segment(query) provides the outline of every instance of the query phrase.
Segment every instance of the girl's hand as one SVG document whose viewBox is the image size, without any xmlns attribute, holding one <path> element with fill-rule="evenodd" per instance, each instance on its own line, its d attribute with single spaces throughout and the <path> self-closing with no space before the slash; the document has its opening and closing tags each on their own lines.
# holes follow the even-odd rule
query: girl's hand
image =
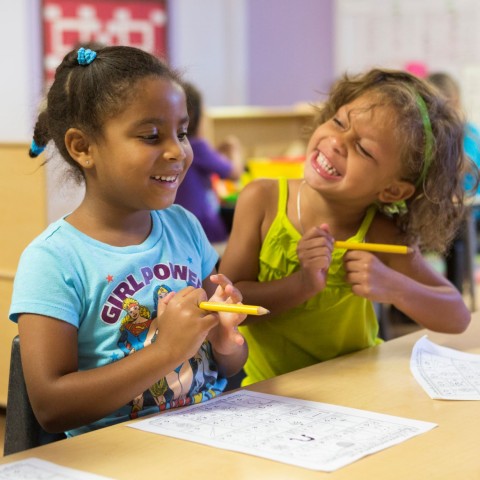
<svg viewBox="0 0 480 480">
<path fill-rule="evenodd" d="M 238 325 L 245 320 L 246 315 L 226 312 L 217 312 L 219 320 L 218 325 L 210 330 L 208 337 L 213 349 L 218 353 L 222 355 L 229 355 L 238 350 L 238 347 L 243 345 L 245 341 L 243 336 L 237 330 Z M 209 300 L 215 302 L 234 303 L 238 303 L 242 301 L 242 296 L 239 290 L 233 286 L 230 280 L 224 275 L 220 274 L 210 275 L 210 280 L 218 286 L 212 296 Z"/>
<path fill-rule="evenodd" d="M 353 293 L 359 296 L 366 298 L 371 301 L 383 303 L 395 303 L 392 294 L 395 290 L 395 279 L 398 273 L 385 265 L 379 258 L 370 252 L 350 250 L 345 253 L 344 260 L 344 265 L 346 272 L 346 281 L 351 284 Z"/>
<path fill-rule="evenodd" d="M 163 349 L 169 350 L 172 357 L 179 357 L 178 364 L 194 356 L 198 351 L 211 329 L 216 327 L 219 322 L 218 315 L 198 308 L 199 303 L 207 299 L 206 292 L 202 289 L 189 286 L 176 293 L 172 291 L 158 302 L 157 328 L 157 337 L 153 345 Z"/>
<path fill-rule="evenodd" d="M 331 261 L 333 246 L 333 238 L 330 233 L 328 224 L 323 224 L 319 227 L 313 227 L 307 231 L 297 245 L 297 254 L 300 264 L 300 271 L 302 275 L 302 280 L 305 286 L 306 291 L 312 291 L 312 296 L 325 288 L 328 269 L 330 265 Z"/>
</svg>

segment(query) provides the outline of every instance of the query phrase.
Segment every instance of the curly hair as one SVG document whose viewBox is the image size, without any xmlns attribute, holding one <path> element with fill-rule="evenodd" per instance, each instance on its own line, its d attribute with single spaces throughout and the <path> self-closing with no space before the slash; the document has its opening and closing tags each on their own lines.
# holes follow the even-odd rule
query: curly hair
<svg viewBox="0 0 480 480">
<path fill-rule="evenodd" d="M 408 211 L 404 214 L 388 214 L 388 205 L 379 204 L 379 211 L 392 217 L 402 233 L 402 240 L 408 244 L 418 244 L 421 249 L 443 253 L 448 247 L 455 235 L 463 216 L 465 190 L 463 186 L 463 177 L 468 170 L 478 180 L 478 170 L 464 154 L 463 149 L 464 122 L 455 109 L 425 81 L 406 72 L 375 68 L 363 74 L 354 76 L 344 75 L 335 82 L 325 103 L 318 108 L 317 123 L 321 124 L 333 117 L 340 107 L 353 101 L 364 94 L 372 94 L 375 103 L 371 107 L 388 106 L 395 111 L 395 135 L 402 147 L 400 153 L 402 179 L 416 186 L 415 192 L 406 202 Z M 424 122 L 419 104 L 419 95 L 426 106 L 433 136 L 433 144 L 431 150 L 431 162 L 424 178 L 422 178 L 426 153 L 426 135 Z"/>
<path fill-rule="evenodd" d="M 51 139 L 62 156 L 73 169 L 75 179 L 81 183 L 84 179 L 84 173 L 81 167 L 70 157 L 64 141 L 66 131 L 70 128 L 78 128 L 94 139 L 102 138 L 104 122 L 121 112 L 138 94 L 134 87 L 137 82 L 147 77 L 154 76 L 167 79 L 182 86 L 180 75 L 155 56 L 140 49 L 126 46 L 103 47 L 96 49 L 97 56 L 91 64 L 83 66 L 78 63 L 76 49 L 67 53 L 56 70 L 54 81 L 48 92 L 46 104 L 40 112 L 34 129 L 33 138 L 38 146 L 46 146 Z M 36 157 L 35 152 L 29 151 L 30 157 Z"/>
</svg>

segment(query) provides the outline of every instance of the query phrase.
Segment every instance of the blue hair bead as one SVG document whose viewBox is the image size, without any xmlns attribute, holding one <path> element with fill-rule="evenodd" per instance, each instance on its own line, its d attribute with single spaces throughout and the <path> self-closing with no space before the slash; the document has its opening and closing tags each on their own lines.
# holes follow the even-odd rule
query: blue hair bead
<svg viewBox="0 0 480 480">
<path fill-rule="evenodd" d="M 45 149 L 45 146 L 40 146 L 36 144 L 35 140 L 32 140 L 31 146 L 30 147 L 30 151 L 36 156 L 40 155 Z"/>
<path fill-rule="evenodd" d="M 81 65 L 88 65 L 93 62 L 97 55 L 95 51 L 81 47 L 78 51 L 77 54 L 77 60 L 80 66 Z"/>
</svg>

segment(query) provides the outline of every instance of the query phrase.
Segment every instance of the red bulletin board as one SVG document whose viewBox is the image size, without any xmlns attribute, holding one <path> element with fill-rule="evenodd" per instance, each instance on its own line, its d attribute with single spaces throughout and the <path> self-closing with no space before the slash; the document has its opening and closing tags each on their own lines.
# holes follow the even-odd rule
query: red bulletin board
<svg viewBox="0 0 480 480">
<path fill-rule="evenodd" d="M 128 45 L 140 48 L 163 58 L 166 58 L 166 36 L 167 14 L 164 0 L 123 1 L 99 0 L 43 0 L 42 10 L 44 41 L 44 59 L 45 79 L 47 84 L 52 82 L 56 68 L 66 53 L 79 43 L 96 41 L 108 45 Z"/>
</svg>

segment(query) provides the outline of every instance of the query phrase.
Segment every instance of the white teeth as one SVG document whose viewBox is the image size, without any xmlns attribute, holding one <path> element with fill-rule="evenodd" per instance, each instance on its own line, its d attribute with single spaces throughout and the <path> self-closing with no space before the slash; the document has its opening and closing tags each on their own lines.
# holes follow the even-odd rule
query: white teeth
<svg viewBox="0 0 480 480">
<path fill-rule="evenodd" d="M 174 182 L 177 178 L 177 176 L 155 176 L 153 177 L 155 180 L 159 180 L 169 182 Z"/>
<path fill-rule="evenodd" d="M 340 174 L 327 160 L 325 156 L 321 153 L 319 153 L 318 158 L 318 162 L 322 167 L 322 168 L 326 171 L 331 175 L 336 176 L 340 176 Z"/>
</svg>

